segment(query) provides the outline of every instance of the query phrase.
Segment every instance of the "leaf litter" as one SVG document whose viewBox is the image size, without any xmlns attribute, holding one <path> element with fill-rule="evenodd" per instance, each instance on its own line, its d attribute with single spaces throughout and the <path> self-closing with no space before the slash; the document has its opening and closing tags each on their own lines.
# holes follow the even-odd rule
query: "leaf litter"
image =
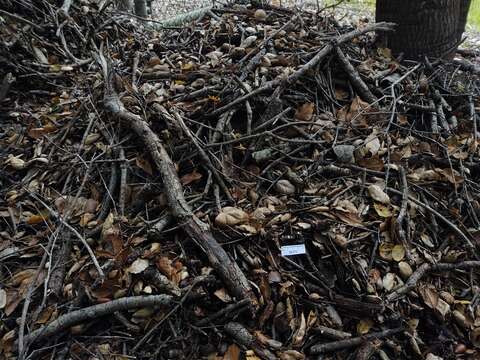
<svg viewBox="0 0 480 360">
<path fill-rule="evenodd" d="M 136 358 L 183 359 L 298 359 L 317 358 L 442 359 L 479 357 L 480 301 L 478 248 L 480 244 L 479 138 L 480 86 L 477 67 L 468 65 L 472 54 L 464 51 L 453 60 L 400 61 L 375 43 L 375 30 L 391 31 L 391 24 L 340 25 L 329 12 L 298 11 L 256 2 L 216 7 L 193 22 L 156 31 L 105 3 L 85 0 L 73 5 L 67 0 L 61 9 L 50 2 L 7 1 L 0 14 L 1 27 L 0 164 L 0 358 L 51 358 L 53 350 L 59 357 L 119 359 Z M 282 257 L 282 247 L 300 245 L 305 253 Z"/>
</svg>

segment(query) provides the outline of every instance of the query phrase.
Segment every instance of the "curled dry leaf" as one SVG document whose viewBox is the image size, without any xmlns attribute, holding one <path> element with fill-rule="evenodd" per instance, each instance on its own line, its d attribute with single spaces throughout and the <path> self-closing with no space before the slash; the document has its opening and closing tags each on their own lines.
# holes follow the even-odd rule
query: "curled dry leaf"
<svg viewBox="0 0 480 360">
<path fill-rule="evenodd" d="M 0 309 L 2 309 L 6 306 L 7 300 L 7 294 L 5 290 L 4 289 L 0 289 Z"/>
<path fill-rule="evenodd" d="M 232 207 L 224 207 L 219 214 L 215 217 L 215 224 L 219 226 L 232 226 L 244 223 L 248 221 L 249 217 L 247 213 L 240 208 Z"/>
<path fill-rule="evenodd" d="M 134 274 L 138 274 L 144 271 L 149 265 L 149 261 L 144 259 L 138 258 L 133 262 L 127 270 L 130 273 Z"/>
<path fill-rule="evenodd" d="M 402 261 L 398 263 L 400 274 L 403 280 L 406 280 L 412 275 L 413 271 L 411 267 L 407 262 Z"/>
<path fill-rule="evenodd" d="M 18 170 L 22 170 L 26 167 L 27 163 L 22 159 L 20 157 L 14 156 L 10 154 L 7 159 L 6 164 L 9 164 L 13 169 Z"/>
<path fill-rule="evenodd" d="M 393 259 L 394 260 L 398 262 L 402 260 L 405 256 L 406 252 L 404 246 L 400 244 L 398 244 L 394 246 L 392 250 L 391 255 Z"/>
<path fill-rule="evenodd" d="M 359 321 L 357 325 L 357 333 L 360 335 L 364 335 L 368 333 L 372 327 L 373 327 L 374 323 L 372 319 L 363 319 Z"/>
<path fill-rule="evenodd" d="M 302 345 L 304 338 L 306 334 L 306 326 L 307 326 L 305 317 L 303 313 L 301 313 L 300 318 L 300 322 L 293 336 L 292 345 L 294 347 L 299 347 Z"/>
<path fill-rule="evenodd" d="M 372 199 L 376 201 L 385 205 L 389 205 L 390 203 L 390 197 L 385 193 L 381 187 L 375 184 L 371 184 L 368 188 L 369 193 Z"/>
<path fill-rule="evenodd" d="M 306 104 L 302 104 L 299 108 L 298 107 L 295 113 L 295 119 L 299 120 L 300 121 L 308 121 L 312 120 L 315 107 L 316 106 L 312 103 L 304 103 Z"/>
<path fill-rule="evenodd" d="M 284 179 L 280 180 L 275 184 L 275 189 L 276 189 L 278 193 L 285 195 L 290 195 L 295 194 L 296 189 L 294 185 L 288 180 Z"/>
</svg>

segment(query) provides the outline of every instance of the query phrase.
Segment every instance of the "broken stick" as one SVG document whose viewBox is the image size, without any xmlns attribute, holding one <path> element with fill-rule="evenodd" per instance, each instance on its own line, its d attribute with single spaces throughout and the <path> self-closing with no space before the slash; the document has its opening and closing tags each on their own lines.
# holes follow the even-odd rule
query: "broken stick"
<svg viewBox="0 0 480 360">
<path fill-rule="evenodd" d="M 398 328 L 390 329 L 379 332 L 372 333 L 362 336 L 349 339 L 336 341 L 328 343 L 315 345 L 311 347 L 310 352 L 312 354 L 321 354 L 338 350 L 340 350 L 360 345 L 368 341 L 375 339 L 379 339 L 384 338 L 403 332 L 404 328 L 400 327 Z"/>
<path fill-rule="evenodd" d="M 239 299 L 250 299 L 252 310 L 257 308 L 258 302 L 246 277 L 238 265 L 232 260 L 213 235 L 208 224 L 200 220 L 193 212 L 184 196 L 184 191 L 173 162 L 156 133 L 152 131 L 148 124 L 141 116 L 131 113 L 125 108 L 113 86 L 113 73 L 101 51 L 97 59 L 102 68 L 105 81 L 104 108 L 114 116 L 127 124 L 140 138 L 146 146 L 160 173 L 162 178 L 169 206 L 173 215 L 187 235 L 198 245 L 207 256 L 211 265 L 218 273 L 232 294 Z"/>
<path fill-rule="evenodd" d="M 53 335 L 85 321 L 90 320 L 120 311 L 130 310 L 131 309 L 147 307 L 166 306 L 171 304 L 173 300 L 173 296 L 163 295 L 152 295 L 148 296 L 138 296 L 122 298 L 105 303 L 95 305 L 71 312 L 61 316 L 55 320 L 37 330 L 30 333 L 24 340 L 28 343 L 32 343 L 39 340 Z"/>
<path fill-rule="evenodd" d="M 420 279 L 430 272 L 436 271 L 465 270 L 480 267 L 480 261 L 466 261 L 458 263 L 450 263 L 424 264 L 417 269 L 410 277 L 405 284 L 397 289 L 387 296 L 387 300 L 391 302 L 392 301 L 396 300 L 403 295 L 414 289 Z"/>
</svg>

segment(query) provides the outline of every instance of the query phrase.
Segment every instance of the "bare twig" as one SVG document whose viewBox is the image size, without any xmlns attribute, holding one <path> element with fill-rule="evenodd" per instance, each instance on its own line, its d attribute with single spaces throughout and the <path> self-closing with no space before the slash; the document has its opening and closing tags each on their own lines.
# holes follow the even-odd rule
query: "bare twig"
<svg viewBox="0 0 480 360">
<path fill-rule="evenodd" d="M 311 354 L 321 354 L 335 351 L 357 346 L 367 341 L 389 337 L 400 333 L 404 331 L 404 328 L 396 328 L 372 333 L 366 335 L 345 340 L 341 340 L 324 344 L 313 345 L 310 351 Z"/>
<path fill-rule="evenodd" d="M 170 306 L 173 301 L 173 297 L 166 295 L 152 295 L 148 296 L 140 296 L 121 298 L 105 303 L 89 306 L 89 307 L 74 311 L 61 316 L 55 320 L 28 335 L 25 339 L 31 343 L 51 336 L 80 323 L 114 313 L 118 311 L 123 311 L 145 307 Z"/>
<path fill-rule="evenodd" d="M 480 261 L 465 261 L 458 263 L 446 263 L 430 264 L 426 263 L 419 267 L 410 277 L 405 284 L 397 289 L 387 296 L 387 300 L 391 302 L 406 294 L 410 291 L 414 289 L 420 279 L 427 275 L 429 273 L 437 271 L 446 271 L 463 270 L 467 270 L 480 267 Z"/>
<path fill-rule="evenodd" d="M 338 45 L 335 49 L 337 57 L 339 60 L 342 67 L 347 74 L 349 78 L 352 85 L 358 93 L 361 98 L 369 103 L 376 103 L 378 100 L 372 93 L 361 77 L 357 70 L 353 67 L 351 63 Z"/>
<path fill-rule="evenodd" d="M 59 221 L 68 229 L 75 234 L 75 235 L 82 243 L 87 250 L 92 261 L 99 275 L 99 277 L 103 279 L 105 275 L 99 264 L 93 251 L 90 246 L 81 234 L 73 227 L 67 222 L 54 210 L 50 207 L 41 199 L 35 194 L 31 193 L 30 195 L 44 206 L 52 216 L 53 216 Z"/>
<path fill-rule="evenodd" d="M 112 73 L 104 56 L 100 53 L 97 59 L 103 70 L 105 85 L 104 106 L 112 115 L 124 122 L 140 137 L 149 151 L 161 175 L 164 184 L 169 205 L 173 215 L 177 218 L 183 229 L 207 255 L 212 266 L 221 276 L 234 295 L 242 299 L 250 299 L 252 306 L 256 308 L 257 300 L 245 276 L 238 266 L 218 243 L 211 232 L 209 225 L 198 219 L 192 211 L 183 194 L 183 188 L 179 179 L 174 165 L 158 136 L 151 130 L 149 126 L 141 117 L 126 110 L 112 86 Z"/>
</svg>

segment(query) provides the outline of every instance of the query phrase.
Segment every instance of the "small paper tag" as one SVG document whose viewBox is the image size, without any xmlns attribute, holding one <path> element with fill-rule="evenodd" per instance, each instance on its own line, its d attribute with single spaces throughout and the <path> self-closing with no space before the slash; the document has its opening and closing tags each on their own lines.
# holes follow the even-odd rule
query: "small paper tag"
<svg viewBox="0 0 480 360">
<path fill-rule="evenodd" d="M 292 245 L 282 246 L 281 249 L 281 255 L 284 256 L 291 256 L 296 255 L 305 254 L 306 252 L 305 244 L 298 244 L 296 245 Z"/>
</svg>

